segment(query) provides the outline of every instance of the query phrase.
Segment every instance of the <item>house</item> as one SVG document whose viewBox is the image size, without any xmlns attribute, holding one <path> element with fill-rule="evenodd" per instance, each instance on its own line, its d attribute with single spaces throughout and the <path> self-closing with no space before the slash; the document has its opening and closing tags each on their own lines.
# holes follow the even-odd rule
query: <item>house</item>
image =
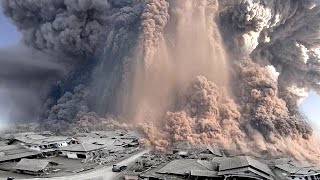
<svg viewBox="0 0 320 180">
<path fill-rule="evenodd" d="M 101 154 L 101 153 L 105 147 L 105 146 L 98 145 L 86 143 L 82 143 L 80 144 L 76 144 L 61 148 L 60 152 L 62 152 L 59 154 L 67 156 L 68 158 L 75 159 L 88 159 L 96 156 L 100 156 Z"/>
<path fill-rule="evenodd" d="M 41 150 L 54 148 L 58 148 L 65 147 L 69 145 L 77 143 L 76 142 L 76 140 L 72 138 L 68 137 L 60 136 L 49 136 L 47 138 L 35 141 L 31 144 L 36 145 L 38 145 Z"/>
<path fill-rule="evenodd" d="M 110 145 L 114 145 L 116 141 L 116 140 L 108 138 L 96 138 L 88 136 L 84 137 L 76 137 L 77 141 L 82 143 L 86 143 L 100 145 L 106 145 L 106 146 Z"/>
<path fill-rule="evenodd" d="M 235 156 L 237 157 L 221 158 L 219 165 L 219 170 L 218 174 L 219 176 L 223 176 L 227 179 L 258 179 L 262 180 L 266 179 L 268 180 L 272 180 L 274 179 L 274 175 L 271 170 L 267 165 L 256 160 L 248 156 Z"/>
<path fill-rule="evenodd" d="M 139 180 L 139 178 L 138 174 L 125 174 L 124 176 L 124 180 Z"/>
<path fill-rule="evenodd" d="M 189 153 L 192 148 L 189 142 L 184 141 L 182 142 L 178 142 L 173 145 L 174 148 L 172 149 L 172 153 L 176 156 L 184 157 L 182 158 L 188 157 Z"/>
<path fill-rule="evenodd" d="M 149 180 L 154 179 L 158 180 L 173 179 L 197 179 L 199 180 L 204 179 L 208 180 L 213 179 L 222 179 L 222 177 L 218 176 L 218 172 L 214 170 L 215 168 L 210 161 L 206 161 L 190 159 L 176 159 L 165 165 L 163 167 L 161 164 L 159 169 L 158 167 L 147 171 L 140 174 L 140 178 Z"/>
<path fill-rule="evenodd" d="M 0 147 L 0 163 L 4 162 L 17 161 L 21 159 L 22 158 L 32 158 L 41 157 L 43 152 L 31 150 L 21 146 L 15 145 L 8 145 L 6 146 Z"/>
<path fill-rule="evenodd" d="M 320 179 L 320 167 L 315 166 L 310 164 L 306 162 L 302 162 L 292 161 L 290 159 L 290 161 L 282 163 L 276 164 L 274 170 L 274 172 L 278 179 L 282 180 L 289 179 L 293 179 L 298 180 L 302 179 L 305 180 L 309 180 Z"/>
<path fill-rule="evenodd" d="M 136 137 L 132 132 L 131 134 L 125 133 L 121 131 L 95 131 L 97 132 L 87 133 L 80 133 L 75 136 L 75 137 L 79 142 L 86 143 L 94 144 L 98 145 L 111 146 L 133 147 L 138 147 L 139 145 L 138 137 Z"/>
<path fill-rule="evenodd" d="M 224 157 L 225 155 L 219 148 L 210 144 L 208 144 L 208 145 L 202 148 L 200 148 L 199 153 L 196 154 L 196 157 L 203 160 L 210 160 L 216 157 Z"/>
<path fill-rule="evenodd" d="M 210 154 L 217 157 L 223 157 L 225 156 L 223 152 L 224 151 L 222 151 L 218 148 L 217 147 L 210 144 L 208 144 L 205 151 L 201 152 L 204 154 Z"/>
<path fill-rule="evenodd" d="M 33 175 L 40 175 L 46 173 L 50 171 L 54 165 L 58 165 L 55 163 L 44 160 L 34 159 L 21 159 L 21 160 L 15 167 L 16 171 L 19 173 L 21 173 Z"/>
<path fill-rule="evenodd" d="M 202 172 L 209 171 L 213 172 L 209 175 L 215 174 L 214 177 L 217 177 L 217 172 L 214 172 L 214 167 L 213 167 L 211 162 L 207 161 L 198 160 L 188 159 L 179 159 L 172 161 L 162 168 L 161 169 L 157 171 L 157 173 L 162 174 L 180 175 L 183 176 L 190 176 L 192 173 L 193 171 L 193 174 L 197 174 L 197 172 Z"/>
<path fill-rule="evenodd" d="M 221 180 L 224 178 L 220 176 L 219 176 L 217 171 L 205 170 L 191 170 L 191 176 L 198 180 L 204 179 L 202 180 L 215 179 L 221 179 Z"/>
<path fill-rule="evenodd" d="M 67 146 L 70 144 L 72 144 L 76 143 L 76 140 L 72 138 L 68 137 L 60 136 L 45 136 L 37 134 L 27 133 L 24 133 L 20 134 L 12 135 L 11 138 L 10 144 L 17 144 L 22 145 L 28 148 L 33 150 L 40 151 L 50 149 L 55 149 Z"/>
</svg>

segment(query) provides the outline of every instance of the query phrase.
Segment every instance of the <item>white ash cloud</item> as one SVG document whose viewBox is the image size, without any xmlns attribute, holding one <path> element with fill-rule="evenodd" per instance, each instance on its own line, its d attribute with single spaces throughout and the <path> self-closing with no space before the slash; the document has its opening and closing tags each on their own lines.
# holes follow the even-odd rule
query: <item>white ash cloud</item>
<svg viewBox="0 0 320 180">
<path fill-rule="evenodd" d="M 319 19 L 320 21 L 319 1 L 310 0 L 306 1 L 300 0 L 296 1 L 292 0 L 272 0 L 268 1 L 258 0 L 241 0 L 231 6 L 226 5 L 226 8 L 221 12 L 221 16 L 228 22 L 222 25 L 232 30 L 225 34 L 231 36 L 234 40 L 233 42 L 238 45 L 231 47 L 240 52 L 246 54 L 250 54 L 253 60 L 263 65 L 273 65 L 280 74 L 280 85 L 285 89 L 294 94 L 296 90 L 285 87 L 296 87 L 308 91 L 313 90 L 319 92 L 319 83 L 320 77 L 319 64 L 320 60 L 317 53 L 320 46 L 319 35 Z"/>
</svg>

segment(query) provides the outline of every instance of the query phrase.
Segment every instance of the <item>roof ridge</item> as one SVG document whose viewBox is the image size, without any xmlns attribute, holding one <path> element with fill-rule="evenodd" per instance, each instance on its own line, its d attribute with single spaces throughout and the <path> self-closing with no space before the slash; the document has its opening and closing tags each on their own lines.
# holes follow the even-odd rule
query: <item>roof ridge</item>
<svg viewBox="0 0 320 180">
<path fill-rule="evenodd" d="M 209 170 L 211 170 L 211 168 L 206 166 L 206 165 L 201 162 L 206 162 L 210 163 L 212 162 L 198 159 L 196 162 L 202 166 Z"/>
<path fill-rule="evenodd" d="M 253 159 L 249 157 L 245 155 L 246 156 L 243 156 L 246 162 L 249 166 L 253 166 L 252 165 L 249 161 L 248 158 Z"/>
<path fill-rule="evenodd" d="M 87 151 L 86 147 L 83 145 L 86 143 L 83 143 L 81 144 L 85 151 Z"/>
</svg>

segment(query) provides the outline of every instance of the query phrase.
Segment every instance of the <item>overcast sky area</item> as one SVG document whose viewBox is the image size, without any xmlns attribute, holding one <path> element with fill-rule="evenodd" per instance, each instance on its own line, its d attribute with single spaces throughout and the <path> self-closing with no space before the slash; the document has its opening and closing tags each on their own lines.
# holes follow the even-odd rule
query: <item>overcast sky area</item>
<svg viewBox="0 0 320 180">
<path fill-rule="evenodd" d="M 19 41 L 21 37 L 20 33 L 16 30 L 15 26 L 6 18 L 4 16 L 2 12 L 2 8 L 0 6 L 0 48 L 16 45 Z M 320 96 L 319 96 L 314 93 L 310 93 L 309 97 L 301 104 L 301 107 L 304 112 L 315 126 L 320 127 Z M 3 91 L 1 88 L 1 83 L 0 85 L 0 129 L 4 128 L 8 123 L 8 117 L 5 115 L 9 113 L 8 112 L 12 111 L 9 106 L 10 102 L 6 102 L 8 99 L 8 97 L 3 97 L 4 95 Z"/>
<path fill-rule="evenodd" d="M 20 33 L 16 30 L 15 26 L 10 23 L 4 16 L 2 12 L 2 8 L 0 6 L 0 48 L 2 48 L 12 46 L 18 44 L 19 41 L 21 37 Z M 10 101 L 9 97 L 5 97 L 8 96 L 5 94 L 7 94 L 5 89 L 3 89 L 4 84 L 0 84 L 0 130 L 7 126 L 9 117 L 8 116 L 9 112 L 13 110 L 11 109 L 10 108 Z"/>
</svg>

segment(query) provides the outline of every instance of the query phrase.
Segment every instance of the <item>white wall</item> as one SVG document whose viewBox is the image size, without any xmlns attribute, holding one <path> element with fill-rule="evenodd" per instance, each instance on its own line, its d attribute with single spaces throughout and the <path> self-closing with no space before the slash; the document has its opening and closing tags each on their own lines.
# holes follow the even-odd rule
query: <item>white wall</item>
<svg viewBox="0 0 320 180">
<path fill-rule="evenodd" d="M 312 180 L 310 176 L 306 177 L 294 177 L 294 179 L 292 180 L 299 180 L 303 179 L 301 180 Z M 300 178 L 301 178 L 301 179 L 300 179 Z"/>
<path fill-rule="evenodd" d="M 39 146 L 35 146 L 33 144 L 29 149 L 38 151 L 42 151 L 41 150 Z"/>
<path fill-rule="evenodd" d="M 68 158 L 74 159 L 78 159 L 77 154 L 72 152 L 68 152 L 67 154 Z"/>
</svg>

